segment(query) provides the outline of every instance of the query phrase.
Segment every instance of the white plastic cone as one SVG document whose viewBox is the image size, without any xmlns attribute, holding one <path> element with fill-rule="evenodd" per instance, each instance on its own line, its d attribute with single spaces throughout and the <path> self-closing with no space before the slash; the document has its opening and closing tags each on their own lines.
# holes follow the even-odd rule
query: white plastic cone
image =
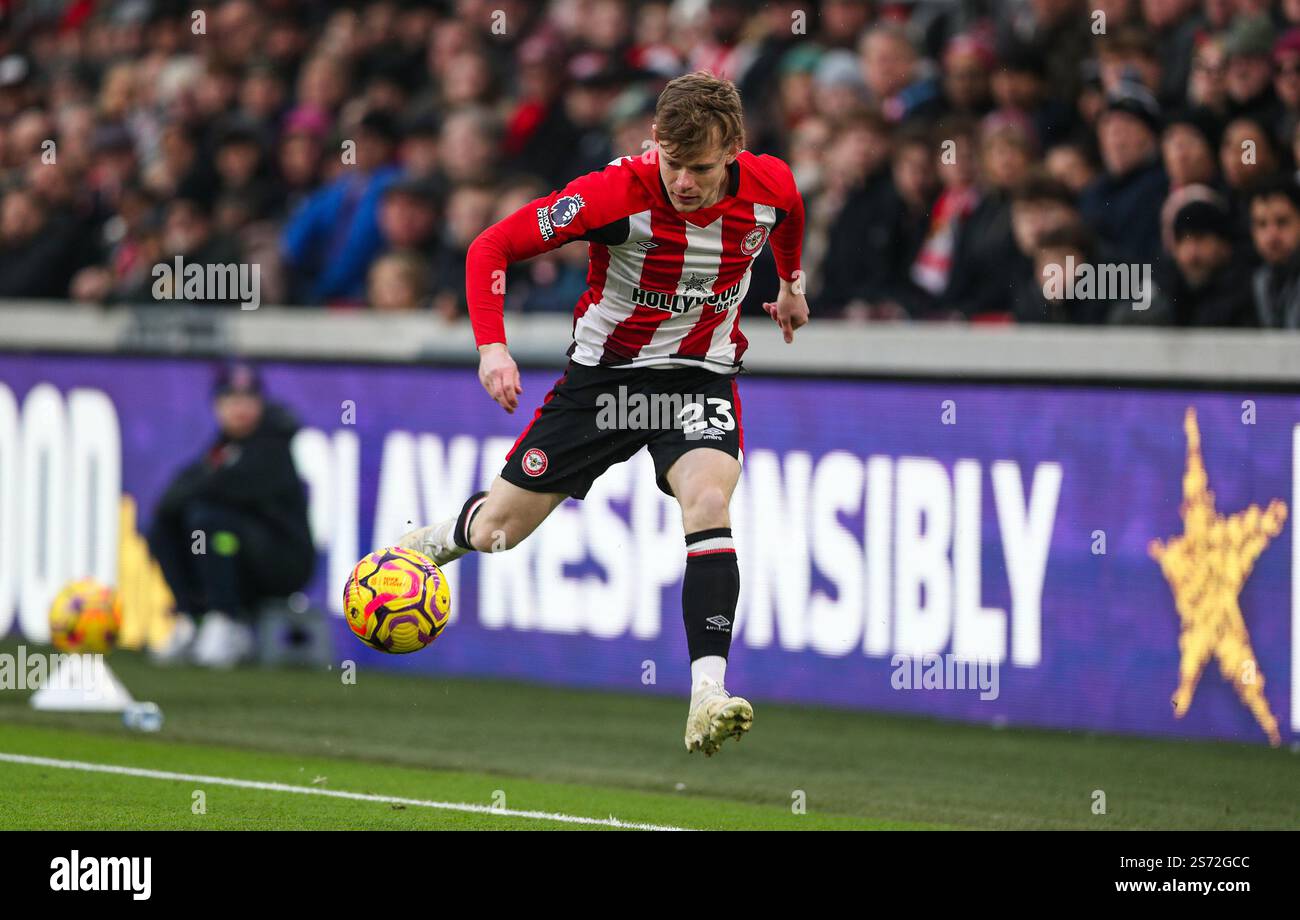
<svg viewBox="0 0 1300 920">
<path fill-rule="evenodd" d="M 30 698 L 30 705 L 37 710 L 75 712 L 123 712 L 135 699 L 109 668 L 104 658 L 86 654 L 69 656 L 63 661 L 56 661 L 51 668 L 44 685 L 35 691 Z M 67 667 L 62 667 L 66 660 Z"/>
</svg>

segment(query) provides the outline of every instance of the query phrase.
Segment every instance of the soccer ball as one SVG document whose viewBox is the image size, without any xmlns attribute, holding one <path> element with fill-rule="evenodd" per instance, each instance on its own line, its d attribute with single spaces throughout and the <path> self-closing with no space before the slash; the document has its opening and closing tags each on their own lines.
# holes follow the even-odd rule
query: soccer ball
<svg viewBox="0 0 1300 920">
<path fill-rule="evenodd" d="M 58 652 L 105 654 L 115 646 L 121 629 L 121 601 L 114 589 L 92 579 L 86 578 L 74 581 L 65 586 L 52 601 L 49 614 L 51 640 Z"/>
<path fill-rule="evenodd" d="M 443 573 L 432 560 L 420 553 L 398 547 L 391 547 L 371 553 L 358 562 L 347 582 L 344 593 L 344 610 L 350 628 L 360 640 L 373 648 L 387 653 L 402 654 L 417 651 L 432 643 L 442 631 L 448 620 L 450 604 L 449 586 Z"/>
</svg>

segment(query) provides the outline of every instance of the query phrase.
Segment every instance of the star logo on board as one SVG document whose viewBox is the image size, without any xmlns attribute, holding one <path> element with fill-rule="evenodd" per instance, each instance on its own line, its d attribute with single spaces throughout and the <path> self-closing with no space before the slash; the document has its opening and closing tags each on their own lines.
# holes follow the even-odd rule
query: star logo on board
<svg viewBox="0 0 1300 920">
<path fill-rule="evenodd" d="M 717 275 L 710 276 L 698 275 L 692 271 L 690 276 L 682 279 L 682 284 L 685 289 L 686 294 L 697 292 L 707 295 L 712 294 L 712 285 L 717 279 Z"/>
<path fill-rule="evenodd" d="M 1218 514 L 1202 458 L 1199 428 L 1194 407 L 1186 410 L 1184 425 L 1187 441 L 1187 463 L 1183 478 L 1183 501 L 1179 512 L 1185 526 L 1182 535 L 1149 542 L 1149 553 L 1160 565 L 1172 591 L 1180 623 L 1179 683 L 1171 701 L 1176 719 L 1186 715 L 1203 671 L 1212 658 L 1218 661 L 1219 670 L 1276 748 L 1281 742 L 1277 721 L 1264 695 L 1264 677 L 1258 667 L 1238 598 L 1258 556 L 1282 529 L 1288 512 L 1285 502 L 1274 498 L 1263 511 L 1256 503 L 1228 517 Z"/>
</svg>

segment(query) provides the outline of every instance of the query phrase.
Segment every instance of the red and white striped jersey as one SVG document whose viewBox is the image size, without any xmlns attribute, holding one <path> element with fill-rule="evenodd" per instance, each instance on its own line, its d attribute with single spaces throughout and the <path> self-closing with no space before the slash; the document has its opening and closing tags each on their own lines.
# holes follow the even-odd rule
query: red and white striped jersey
<svg viewBox="0 0 1300 920">
<path fill-rule="evenodd" d="M 770 240 L 780 278 L 793 282 L 799 267 L 804 223 L 803 205 L 788 165 L 775 157 L 742 152 L 731 166 L 724 197 L 710 208 L 684 214 L 673 207 L 660 178 L 656 149 L 643 156 L 619 158 L 603 170 L 576 178 L 563 189 L 536 200 L 482 233 L 470 248 L 467 260 L 467 298 L 477 343 L 505 342 L 503 311 L 505 266 L 579 239 L 590 242 L 588 289 L 575 305 L 571 358 L 579 364 L 639 367 L 703 366 L 726 374 L 737 370 L 747 343 L 739 327 L 739 310 L 749 286 L 752 262 Z"/>
</svg>

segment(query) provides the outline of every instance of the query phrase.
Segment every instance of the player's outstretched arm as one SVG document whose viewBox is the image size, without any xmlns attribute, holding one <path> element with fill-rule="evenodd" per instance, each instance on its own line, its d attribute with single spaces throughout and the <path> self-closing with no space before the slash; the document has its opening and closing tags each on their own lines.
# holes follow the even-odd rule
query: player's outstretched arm
<svg viewBox="0 0 1300 920">
<path fill-rule="evenodd" d="M 466 298 L 480 359 L 479 378 L 489 395 L 508 412 L 514 412 L 522 389 L 518 369 L 507 348 L 504 324 L 505 278 L 509 266 L 583 237 L 590 230 L 637 209 L 628 204 L 628 175 L 612 167 L 576 179 L 565 188 L 535 200 L 482 232 L 471 244 L 466 258 Z"/>
<path fill-rule="evenodd" d="M 510 355 L 505 343 L 499 342 L 479 347 L 480 356 L 479 377 L 480 381 L 490 396 L 509 413 L 513 413 L 518 406 L 518 397 L 523 391 L 517 364 Z"/>
<path fill-rule="evenodd" d="M 798 278 L 793 281 L 780 280 L 780 292 L 775 302 L 764 303 L 763 307 L 781 329 L 786 343 L 792 343 L 794 331 L 809 322 L 809 308 Z"/>
</svg>

